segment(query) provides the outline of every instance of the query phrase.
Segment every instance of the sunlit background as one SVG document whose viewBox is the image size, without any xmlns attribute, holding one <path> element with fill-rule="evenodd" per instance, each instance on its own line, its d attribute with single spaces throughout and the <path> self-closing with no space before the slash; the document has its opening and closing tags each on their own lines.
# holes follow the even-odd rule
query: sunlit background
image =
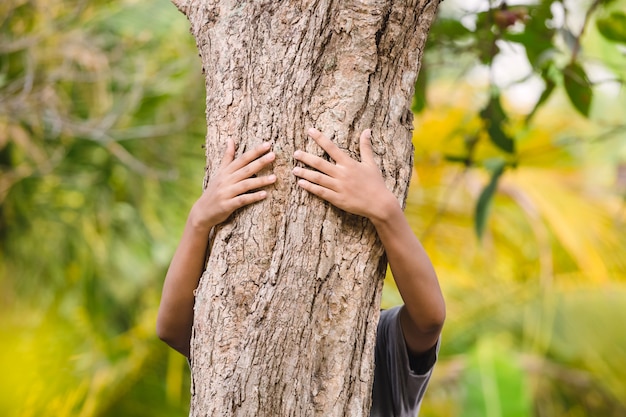
<svg viewBox="0 0 626 417">
<path fill-rule="evenodd" d="M 415 97 L 415 170 L 405 213 L 436 265 L 447 301 L 448 313 L 440 359 L 422 407 L 422 417 L 626 416 L 626 92 L 626 0 L 588 1 L 497 2 L 445 0 L 431 35 Z M 185 359 L 156 339 L 154 328 L 162 281 L 191 203 L 199 196 L 204 172 L 204 91 L 199 58 L 185 18 L 166 0 L 1 0 L 0 9 L 0 416 L 140 416 L 163 417 L 188 415 L 189 372 Z M 386 307 L 401 302 L 389 278 L 382 299 Z"/>
</svg>

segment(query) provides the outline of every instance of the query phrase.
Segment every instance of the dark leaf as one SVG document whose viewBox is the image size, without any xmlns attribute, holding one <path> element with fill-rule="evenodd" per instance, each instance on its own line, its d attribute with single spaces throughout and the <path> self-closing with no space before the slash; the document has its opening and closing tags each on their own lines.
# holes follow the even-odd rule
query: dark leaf
<svg viewBox="0 0 626 417">
<path fill-rule="evenodd" d="M 495 10 L 489 10 L 478 14 L 477 13 L 476 29 L 474 34 L 476 51 L 480 62 L 485 65 L 491 65 L 494 58 L 500 51 L 500 50 L 496 42 L 499 36 L 494 33 L 494 16 Z"/>
<path fill-rule="evenodd" d="M 528 6 L 528 12 L 524 27 L 524 31 L 519 33 L 513 32 L 505 32 L 504 39 L 521 44 L 525 47 L 526 52 L 528 59 L 532 66 L 536 68 L 544 65 L 543 58 L 547 52 L 554 49 L 554 44 L 553 40 L 555 31 L 556 30 L 545 23 L 553 18 L 549 6 L 550 2 L 540 2 L 535 6 Z"/>
<path fill-rule="evenodd" d="M 466 166 L 471 166 L 472 162 L 472 161 L 469 157 L 465 156 L 451 155 L 444 155 L 444 159 L 449 162 L 458 163 L 460 163 Z"/>
<path fill-rule="evenodd" d="M 623 43 L 626 43 L 626 14 L 622 12 L 613 12 L 608 16 L 597 20 L 596 24 L 599 31 L 602 36 L 611 41 Z"/>
<path fill-rule="evenodd" d="M 462 40 L 473 34 L 457 19 L 437 18 L 431 27 L 427 42 L 430 44 L 448 43 Z"/>
<path fill-rule="evenodd" d="M 592 93 L 591 85 L 583 68 L 578 63 L 572 63 L 563 69 L 564 83 L 564 87 L 571 102 L 578 112 L 584 116 L 588 118 L 591 105 L 593 91 Z"/>
<path fill-rule="evenodd" d="M 477 202 L 475 214 L 475 231 L 479 239 L 482 239 L 488 216 L 490 205 L 496 190 L 498 182 L 504 171 L 507 163 L 501 159 L 497 159 L 490 161 L 489 165 L 491 165 L 491 177 L 490 181 L 481 193 Z"/>
<path fill-rule="evenodd" d="M 508 153 L 515 153 L 515 141 L 503 131 L 503 124 L 507 121 L 507 117 L 501 105 L 499 93 L 491 96 L 490 100 L 486 107 L 479 113 L 485 124 L 491 140 L 498 148 Z"/>
</svg>

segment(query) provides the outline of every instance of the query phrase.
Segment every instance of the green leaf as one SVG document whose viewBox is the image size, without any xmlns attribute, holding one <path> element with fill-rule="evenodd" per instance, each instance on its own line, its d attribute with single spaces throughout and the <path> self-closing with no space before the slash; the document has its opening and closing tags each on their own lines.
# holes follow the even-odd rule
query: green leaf
<svg viewBox="0 0 626 417">
<path fill-rule="evenodd" d="M 544 65 L 545 57 L 550 55 L 551 51 L 555 51 L 554 39 L 555 29 L 547 22 L 553 19 L 553 16 L 550 7 L 551 2 L 539 2 L 536 6 L 527 5 L 528 11 L 528 15 L 522 32 L 515 32 L 507 31 L 504 35 L 504 39 L 523 45 L 530 64 L 536 68 Z"/>
<path fill-rule="evenodd" d="M 506 114 L 501 106 L 499 93 L 492 95 L 488 104 L 479 114 L 485 123 L 488 132 L 491 140 L 498 148 L 508 153 L 515 153 L 515 141 L 503 131 L 503 125 L 507 120 Z"/>
<path fill-rule="evenodd" d="M 532 413 L 532 399 L 526 374 L 520 363 L 519 356 L 512 348 L 509 340 L 504 339 L 504 335 L 494 336 L 488 335 L 479 339 L 474 350 L 468 353 L 467 367 L 463 374 L 462 380 L 465 396 L 461 413 L 461 417 L 479 417 L 492 416 L 515 417 L 530 417 Z"/>
<path fill-rule="evenodd" d="M 545 62 L 544 56 L 549 56 L 551 51 L 555 50 L 554 45 L 551 40 L 553 33 L 536 33 L 527 27 L 525 31 L 520 33 L 507 33 L 504 38 L 508 41 L 517 43 L 521 45 L 525 48 L 526 55 L 530 64 L 534 67 L 541 66 Z"/>
<path fill-rule="evenodd" d="M 457 41 L 463 40 L 472 34 L 458 19 L 442 18 L 437 18 L 433 24 L 430 30 L 427 42 L 428 42 L 429 47 L 435 47 L 434 44 L 451 43 Z"/>
<path fill-rule="evenodd" d="M 491 66 L 494 58 L 500 53 L 500 48 L 496 42 L 500 36 L 494 33 L 494 20 L 493 18 L 494 10 L 489 10 L 477 14 L 476 27 L 474 38 L 475 42 L 474 46 L 478 58 L 482 64 Z"/>
<path fill-rule="evenodd" d="M 471 159 L 467 156 L 447 155 L 448 154 L 444 155 L 444 159 L 449 162 L 456 163 L 460 163 L 466 166 L 470 166 L 472 163 Z"/>
<path fill-rule="evenodd" d="M 475 231 L 479 239 L 481 239 L 485 228 L 491 202 L 496 191 L 498 182 L 504 171 L 507 163 L 501 158 L 496 158 L 484 162 L 487 168 L 492 172 L 490 181 L 481 193 L 477 202 L 475 213 Z"/>
<path fill-rule="evenodd" d="M 612 12 L 609 16 L 598 19 L 596 22 L 597 27 L 601 35 L 608 40 L 622 43 L 626 43 L 626 14 L 622 12 Z"/>
<path fill-rule="evenodd" d="M 572 63 L 563 69 L 564 83 L 564 87 L 571 102 L 578 112 L 587 118 L 589 115 L 593 92 L 588 78 L 583 68 L 578 63 Z"/>
</svg>

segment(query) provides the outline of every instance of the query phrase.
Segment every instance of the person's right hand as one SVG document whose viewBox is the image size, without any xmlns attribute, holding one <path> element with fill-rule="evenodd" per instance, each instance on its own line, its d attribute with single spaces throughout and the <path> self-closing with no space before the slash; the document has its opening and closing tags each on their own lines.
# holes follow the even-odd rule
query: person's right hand
<svg viewBox="0 0 626 417">
<path fill-rule="evenodd" d="M 235 144 L 230 138 L 227 143 L 227 148 L 219 169 L 214 173 L 202 195 L 193 206 L 190 213 L 190 219 L 195 227 L 202 229 L 208 233 L 212 227 L 225 221 L 235 210 L 263 199 L 267 196 L 267 192 L 259 189 L 276 182 L 276 176 L 272 174 L 265 176 L 255 177 L 257 173 L 274 161 L 276 155 L 270 150 L 271 144 L 266 142 L 234 159 L 235 151 Z"/>
</svg>

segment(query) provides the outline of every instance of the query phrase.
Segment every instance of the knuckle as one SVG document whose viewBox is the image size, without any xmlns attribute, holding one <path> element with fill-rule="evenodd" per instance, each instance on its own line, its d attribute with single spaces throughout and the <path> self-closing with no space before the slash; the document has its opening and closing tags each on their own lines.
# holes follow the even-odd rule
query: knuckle
<svg viewBox="0 0 626 417">
<path fill-rule="evenodd" d="M 319 183 L 321 179 L 322 176 L 316 171 L 309 171 L 308 177 L 312 182 Z"/>
<path fill-rule="evenodd" d="M 328 190 L 322 187 L 316 186 L 318 187 L 315 187 L 317 195 L 326 200 L 328 199 L 329 195 Z"/>
<path fill-rule="evenodd" d="M 223 217 L 227 217 L 232 212 L 232 208 L 230 208 L 228 204 L 224 203 L 219 203 L 217 208 L 217 212 Z"/>
<path fill-rule="evenodd" d="M 253 167 L 249 164 L 242 167 L 241 172 L 244 176 L 246 178 L 248 178 L 254 175 L 254 171 Z"/>
<path fill-rule="evenodd" d="M 236 209 L 240 208 L 246 205 L 246 194 L 242 194 L 234 198 L 233 201 L 235 208 Z"/>
<path fill-rule="evenodd" d="M 243 207 L 252 203 L 256 201 L 256 195 L 253 193 L 248 193 L 238 196 L 238 203 L 239 203 L 238 207 Z"/>
</svg>

